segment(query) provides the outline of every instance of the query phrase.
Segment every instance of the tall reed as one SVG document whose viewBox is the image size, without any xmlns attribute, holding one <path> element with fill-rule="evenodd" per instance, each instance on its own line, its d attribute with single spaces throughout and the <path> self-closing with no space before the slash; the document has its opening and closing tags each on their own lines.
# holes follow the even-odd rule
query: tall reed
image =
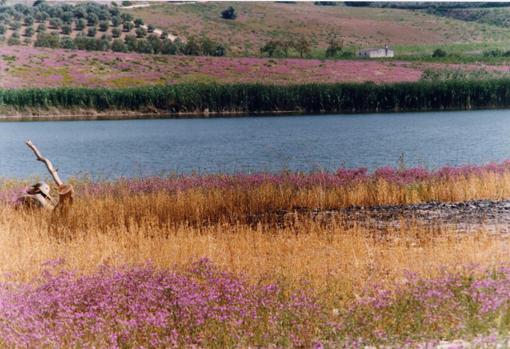
<svg viewBox="0 0 510 349">
<path fill-rule="evenodd" d="M 224 113 L 237 112 L 241 113 L 284 112 L 305 112 L 312 113 L 335 112 L 365 112 L 413 110 L 417 111 L 488 108 L 501 108 L 510 106 L 510 80 L 500 79 L 498 80 L 477 80 L 425 81 L 389 84 L 357 83 L 276 85 L 262 84 L 180 84 L 165 86 L 151 86 L 136 88 L 115 89 L 97 88 L 48 88 L 0 90 L 0 105 L 19 109 L 34 108 L 94 109 L 99 111 L 118 110 L 158 110 L 170 113 L 201 113 L 206 112 Z"/>
</svg>

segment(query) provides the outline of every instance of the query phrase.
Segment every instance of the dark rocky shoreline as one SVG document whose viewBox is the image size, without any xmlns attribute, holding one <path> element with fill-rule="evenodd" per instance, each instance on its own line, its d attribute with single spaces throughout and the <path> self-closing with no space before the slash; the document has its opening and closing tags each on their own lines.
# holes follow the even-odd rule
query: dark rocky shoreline
<svg viewBox="0 0 510 349">
<path fill-rule="evenodd" d="M 297 209 L 290 211 L 281 211 L 277 213 L 279 223 L 290 224 L 297 221 L 301 218 L 309 217 L 318 222 L 328 223 L 334 220 L 344 223 L 348 226 L 364 226 L 381 230 L 395 229 L 411 225 L 420 225 L 432 228 L 436 227 L 447 228 L 463 233 L 469 233 L 483 230 L 493 233 L 510 233 L 510 200 L 473 200 L 471 201 L 450 203 L 446 202 L 431 202 L 409 205 L 387 205 L 368 207 L 359 207 L 355 206 L 338 210 L 319 210 Z"/>
</svg>

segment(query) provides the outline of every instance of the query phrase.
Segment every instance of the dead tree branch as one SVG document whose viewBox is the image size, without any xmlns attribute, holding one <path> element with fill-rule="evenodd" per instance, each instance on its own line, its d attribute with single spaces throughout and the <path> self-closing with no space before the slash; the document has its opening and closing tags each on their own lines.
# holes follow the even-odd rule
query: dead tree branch
<svg viewBox="0 0 510 349">
<path fill-rule="evenodd" d="M 46 166 L 58 187 L 60 187 L 64 185 L 63 181 L 60 178 L 57 172 L 57 169 L 54 168 L 51 162 L 51 161 L 44 157 L 42 155 L 35 145 L 33 144 L 31 140 L 27 140 L 26 145 L 33 151 L 35 155 L 37 160 L 43 162 Z"/>
</svg>

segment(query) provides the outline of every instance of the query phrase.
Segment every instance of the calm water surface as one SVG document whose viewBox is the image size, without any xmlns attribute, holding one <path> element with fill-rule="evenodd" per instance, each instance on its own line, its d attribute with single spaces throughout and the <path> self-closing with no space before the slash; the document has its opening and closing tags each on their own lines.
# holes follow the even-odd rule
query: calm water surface
<svg viewBox="0 0 510 349">
<path fill-rule="evenodd" d="M 36 162 L 33 154 L 23 143 L 29 137 L 59 169 L 62 176 L 89 174 L 96 178 L 135 177 L 169 173 L 212 172 L 245 172 L 291 170 L 335 169 L 341 166 L 375 168 L 388 165 L 396 165 L 400 155 L 404 152 L 406 165 L 419 165 L 434 168 L 448 164 L 479 164 L 510 159 L 510 110 L 493 111 L 373 114 L 359 115 L 339 115 L 190 119 L 98 121 L 0 122 L 0 177 L 47 176 L 43 163 Z"/>
</svg>

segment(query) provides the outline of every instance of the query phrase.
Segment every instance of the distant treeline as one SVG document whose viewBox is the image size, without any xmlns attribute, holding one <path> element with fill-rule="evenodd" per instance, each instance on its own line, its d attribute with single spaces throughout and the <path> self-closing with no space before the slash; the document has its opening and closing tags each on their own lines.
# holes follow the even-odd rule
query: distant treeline
<svg viewBox="0 0 510 349">
<path fill-rule="evenodd" d="M 47 108 L 78 109 L 93 109 L 101 111 L 115 110 L 154 111 L 173 113 L 227 113 L 296 112 L 319 113 L 405 111 L 445 110 L 510 107 L 510 78 L 499 80 L 469 81 L 423 81 L 411 83 L 383 84 L 364 83 L 314 84 L 288 85 L 282 86 L 258 84 L 179 84 L 175 85 L 118 89 L 92 88 L 56 88 L 0 90 L 0 106 L 14 108 L 20 110 L 34 110 Z"/>
</svg>

